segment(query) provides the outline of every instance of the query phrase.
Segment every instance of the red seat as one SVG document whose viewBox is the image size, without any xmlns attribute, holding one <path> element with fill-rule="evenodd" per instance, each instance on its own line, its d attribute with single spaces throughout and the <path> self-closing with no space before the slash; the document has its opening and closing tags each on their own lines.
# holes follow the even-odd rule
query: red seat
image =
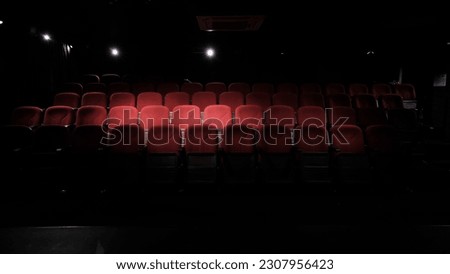
<svg viewBox="0 0 450 274">
<path fill-rule="evenodd" d="M 110 99 L 109 106 L 110 108 L 118 106 L 133 106 L 133 108 L 136 104 L 135 94 L 128 92 L 118 92 L 116 93 L 111 94 Z"/>
<path fill-rule="evenodd" d="M 108 73 L 106 74 L 101 75 L 100 80 L 100 82 L 105 84 L 108 85 L 111 83 L 117 82 L 121 82 L 122 81 L 121 77 L 117 74 Z"/>
<path fill-rule="evenodd" d="M 144 107 L 148 106 L 157 105 L 162 105 L 162 96 L 160 93 L 154 92 L 143 92 L 139 94 L 137 98 L 137 108 L 140 112 Z"/>
<path fill-rule="evenodd" d="M 287 127 L 274 125 L 264 125 L 262 129 L 262 140 L 258 143 L 257 147 L 262 153 L 269 154 L 282 154 L 291 153 L 293 146 L 293 141 L 291 131 L 291 127 Z"/>
<path fill-rule="evenodd" d="M 101 92 L 89 92 L 82 95 L 81 106 L 95 105 L 98 106 L 105 107 L 106 109 L 107 103 L 107 98 L 105 93 Z"/>
<path fill-rule="evenodd" d="M 353 97 L 353 104 L 355 108 L 377 108 L 377 105 L 375 97 L 371 95 L 367 94 L 362 94 L 364 95 L 357 95 Z"/>
<path fill-rule="evenodd" d="M 54 96 L 53 106 L 68 106 L 74 108 L 78 108 L 78 107 L 80 103 L 80 95 L 77 93 L 70 92 L 66 92 L 62 93 L 59 93 Z"/>
<path fill-rule="evenodd" d="M 318 127 L 325 127 L 326 125 L 326 121 L 325 112 L 323 108 L 316 106 L 306 106 L 304 107 L 300 107 L 297 112 L 297 122 L 300 127 L 306 127 L 304 126 L 314 125 Z"/>
<path fill-rule="evenodd" d="M 237 106 L 235 113 L 235 123 L 237 124 L 255 127 L 260 127 L 262 126 L 262 122 L 263 112 L 261 107 L 256 105 L 242 105 L 238 107 Z"/>
<path fill-rule="evenodd" d="M 363 127 L 364 128 L 373 125 L 380 125 L 387 124 L 387 118 L 385 112 L 380 109 L 369 108 L 365 109 L 357 109 L 356 114 L 357 112 L 357 118 L 359 126 Z"/>
<path fill-rule="evenodd" d="M 275 91 L 273 84 L 264 82 L 257 82 L 259 83 L 254 83 L 252 86 L 252 92 L 263 92 L 270 93 L 270 94 L 274 93 L 274 89 Z"/>
<path fill-rule="evenodd" d="M 211 91 L 217 93 L 215 94 L 219 94 L 223 92 L 227 91 L 227 87 L 226 87 L 225 83 L 221 82 L 210 82 L 205 85 L 205 91 Z"/>
<path fill-rule="evenodd" d="M 328 114 L 328 121 L 330 122 L 331 126 L 344 125 L 356 125 L 356 114 L 353 108 L 347 107 L 335 107 L 333 108 L 327 112 Z"/>
<path fill-rule="evenodd" d="M 364 94 L 368 94 L 369 93 L 368 86 L 364 84 L 357 83 L 353 83 L 349 85 L 349 92 L 350 96 L 360 95 Z"/>
<path fill-rule="evenodd" d="M 283 105 L 292 107 L 293 109 L 297 109 L 298 107 L 298 98 L 296 93 L 288 92 L 278 92 L 272 96 L 272 101 L 273 105 Z"/>
<path fill-rule="evenodd" d="M 269 93 L 263 92 L 251 92 L 246 95 L 246 104 L 249 105 L 257 105 L 261 107 L 261 109 L 265 110 L 269 107 L 271 106 L 271 96 Z"/>
<path fill-rule="evenodd" d="M 164 105 L 168 107 L 170 109 L 168 110 L 173 110 L 175 106 L 182 105 L 189 105 L 190 103 L 190 96 L 188 93 L 184 92 L 170 92 L 166 94 L 164 100 Z"/>
<path fill-rule="evenodd" d="M 195 125 L 187 127 L 187 130 L 185 144 L 185 150 L 187 154 L 215 154 L 218 148 L 219 136 L 217 130 L 206 125 Z"/>
<path fill-rule="evenodd" d="M 347 107 L 351 107 L 351 101 L 349 96 L 345 94 L 341 94 L 337 93 L 338 94 L 332 94 L 327 96 L 328 102 L 328 107 L 333 108 L 339 106 Z"/>
<path fill-rule="evenodd" d="M 82 106 L 77 112 L 75 126 L 77 127 L 85 125 L 96 125 L 100 126 L 104 124 L 106 122 L 107 116 L 107 112 L 105 108 L 104 107 L 96 106 Z"/>
<path fill-rule="evenodd" d="M 264 122 L 265 125 L 273 125 L 282 126 L 286 127 L 293 128 L 295 124 L 295 112 L 293 108 L 288 106 L 280 105 L 275 105 L 270 107 L 265 111 L 264 116 L 265 117 Z"/>
<path fill-rule="evenodd" d="M 197 125 L 201 125 L 201 121 L 200 110 L 198 106 L 192 105 L 179 105 L 173 108 L 173 118 L 172 123 L 176 126 L 180 128 L 181 130 L 185 130 L 187 127 Z"/>
<path fill-rule="evenodd" d="M 108 125 L 109 128 L 121 125 L 135 124 L 139 124 L 138 115 L 138 111 L 135 107 L 129 106 L 118 106 L 111 108 L 109 112 Z"/>
<path fill-rule="evenodd" d="M 219 104 L 224 105 L 226 105 L 230 107 L 232 112 L 235 112 L 236 108 L 241 105 L 244 105 L 244 97 L 242 93 L 238 92 L 229 91 L 227 92 L 222 92 L 219 96 Z"/>
<path fill-rule="evenodd" d="M 44 115 L 43 125 L 49 125 L 68 126 L 72 124 L 73 124 L 74 116 L 74 112 L 73 108 L 66 106 L 54 106 L 47 108 Z"/>
<path fill-rule="evenodd" d="M 336 149 L 337 154 L 344 153 L 357 154 L 361 154 L 365 152 L 364 143 L 364 139 L 362 130 L 358 126 L 352 125 L 342 125 L 331 128 L 332 143 L 334 148 Z"/>
<path fill-rule="evenodd" d="M 108 147 L 112 153 L 128 154 L 135 154 L 141 152 L 145 147 L 145 134 L 144 129 L 137 124 L 121 124 L 110 128 L 110 136 L 108 139 Z"/>
<path fill-rule="evenodd" d="M 169 110 L 167 107 L 159 105 L 154 105 L 152 106 L 145 106 L 141 111 L 140 116 L 140 120 L 143 124 L 145 130 L 149 130 L 154 127 L 158 127 L 165 126 L 169 124 Z"/>
<path fill-rule="evenodd" d="M 322 94 L 318 93 L 302 93 L 300 96 L 299 101 L 299 105 L 300 107 L 309 106 L 317 106 L 323 108 L 325 107 L 324 100 Z"/>
<path fill-rule="evenodd" d="M 161 125 L 150 128 L 148 133 L 147 148 L 147 152 L 150 154 L 178 154 L 181 148 L 182 141 L 181 138 L 181 134 L 179 128 L 171 124 L 167 124 L 165 125 Z"/>
<path fill-rule="evenodd" d="M 394 86 L 395 92 L 402 97 L 403 100 L 414 100 L 416 99 L 416 95 L 414 86 L 412 84 L 408 84 L 404 83 L 406 84 L 398 84 Z"/>
<path fill-rule="evenodd" d="M 326 85 L 325 94 L 326 95 L 343 94 L 345 94 L 345 87 L 343 84 L 339 83 L 328 83 L 330 84 Z"/>
<path fill-rule="evenodd" d="M 390 86 L 391 85 L 380 83 L 376 84 L 375 83 L 372 87 L 372 94 L 377 98 L 380 96 L 390 94 L 392 93 L 392 90 Z"/>
<path fill-rule="evenodd" d="M 257 129 L 243 125 L 228 125 L 225 129 L 224 136 L 224 140 L 223 149 L 225 153 L 240 154 L 249 154 L 254 153 L 256 145 L 261 139 L 260 133 Z"/>
<path fill-rule="evenodd" d="M 387 94 L 389 95 L 385 95 L 381 96 L 381 107 L 384 109 L 403 109 L 403 101 L 401 96 L 396 94 Z"/>
<path fill-rule="evenodd" d="M 14 109 L 12 113 L 12 120 L 11 118 L 12 125 L 17 125 L 29 127 L 34 127 L 40 125 L 42 118 L 43 114 L 43 110 L 41 108 L 33 106 L 22 106 Z"/>
<path fill-rule="evenodd" d="M 212 125 L 216 128 L 223 131 L 223 129 L 227 126 L 232 124 L 232 118 L 231 109 L 229 106 L 223 105 L 213 105 L 206 107 L 204 111 L 204 122 L 202 122 L 206 125 Z"/>
<path fill-rule="evenodd" d="M 216 93 L 209 91 L 200 92 L 202 91 L 198 92 L 195 92 L 192 96 L 192 105 L 197 105 L 200 109 L 203 112 L 206 107 L 211 105 L 215 105 L 217 104 L 217 100 Z"/>
<path fill-rule="evenodd" d="M 79 94 L 82 94 L 83 92 L 83 86 L 79 83 L 71 82 L 67 82 L 63 84 L 60 91 L 63 92 L 71 92 Z"/>
<path fill-rule="evenodd" d="M 235 83 L 230 83 L 228 86 L 228 91 L 233 91 L 240 92 L 245 95 L 251 92 L 251 88 L 249 84 L 248 83 L 238 82 L 233 82 Z"/>
<path fill-rule="evenodd" d="M 298 150 L 304 153 L 324 153 L 328 152 L 328 147 L 329 149 L 328 142 L 329 142 L 326 129 L 323 125 L 319 127 L 317 126 L 311 125 L 309 126 L 300 127 L 295 130 L 295 143 Z"/>
</svg>

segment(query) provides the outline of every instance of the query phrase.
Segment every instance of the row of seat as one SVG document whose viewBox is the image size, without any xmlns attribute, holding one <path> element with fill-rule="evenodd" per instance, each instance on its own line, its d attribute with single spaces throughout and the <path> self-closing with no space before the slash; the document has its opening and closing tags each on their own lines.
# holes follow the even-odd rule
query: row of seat
<svg viewBox="0 0 450 274">
<path fill-rule="evenodd" d="M 355 110 L 349 107 L 337 107 L 326 109 L 316 106 L 299 107 L 296 112 L 292 107 L 281 105 L 276 105 L 263 109 L 257 105 L 239 105 L 233 113 L 228 105 L 213 105 L 207 106 L 202 113 L 199 107 L 194 105 L 179 105 L 174 107 L 172 113 L 167 106 L 153 105 L 142 108 L 140 112 L 137 108 L 130 106 L 115 106 L 108 110 L 100 106 L 83 106 L 77 110 L 66 106 L 51 106 L 44 111 L 38 107 L 26 106 L 16 108 L 13 112 L 11 125 L 30 127 L 47 126 L 64 126 L 103 125 L 110 124 L 119 125 L 135 123 L 140 124 L 147 130 L 155 126 L 165 125 L 170 123 L 183 128 L 190 125 L 213 124 L 220 129 L 232 124 L 251 124 L 257 127 L 264 125 L 278 125 L 294 127 L 296 125 L 306 126 L 310 124 L 325 126 L 332 126 L 344 124 L 349 125 L 358 125 L 364 128 L 373 125 L 393 124 L 396 128 L 411 129 L 417 128 L 417 119 L 415 110 L 401 109 L 391 109 L 386 112 L 382 110 L 368 108 Z"/>
<path fill-rule="evenodd" d="M 416 105 L 411 102 L 403 100 L 401 96 L 393 94 L 382 95 L 377 100 L 374 96 L 366 94 L 353 96 L 352 98 L 346 94 L 335 94 L 329 95 L 324 98 L 322 94 L 318 93 L 307 93 L 299 95 L 292 93 L 282 92 L 271 95 L 263 92 L 253 92 L 249 93 L 245 96 L 240 92 L 223 92 L 218 96 L 213 92 L 208 92 L 196 92 L 191 95 L 185 92 L 170 92 L 165 94 L 163 103 L 163 97 L 160 93 L 154 92 L 142 92 L 137 95 L 127 92 L 116 92 L 110 95 L 108 100 L 106 93 L 96 92 L 90 92 L 86 93 L 81 97 L 76 93 L 67 92 L 56 94 L 53 101 L 53 106 L 68 106 L 74 108 L 81 106 L 94 105 L 105 107 L 128 106 L 136 106 L 140 112 L 143 107 L 153 105 L 165 105 L 171 110 L 178 105 L 197 105 L 202 112 L 207 106 L 219 104 L 224 105 L 228 105 L 234 113 L 237 106 L 245 104 L 252 105 L 257 105 L 266 110 L 270 105 L 285 105 L 296 109 L 300 106 L 318 106 L 323 108 L 330 107 L 376 108 L 380 107 L 386 109 L 416 108 Z"/>
<path fill-rule="evenodd" d="M 151 128 L 146 136 L 143 128 L 135 124 L 128 124 L 115 127 L 107 133 L 99 126 L 86 125 L 78 127 L 70 134 L 66 127 L 50 126 L 39 127 L 34 133 L 30 128 L 22 127 L 21 138 L 13 138 L 7 142 L 2 142 L 2 151 L 5 151 L 5 146 L 22 142 L 22 147 L 11 147 L 6 155 L 15 154 L 11 159 L 15 159 L 30 151 L 34 156 L 26 159 L 49 159 L 49 153 L 61 165 L 61 156 L 70 153 L 77 159 L 88 160 L 108 153 L 107 162 L 118 167 L 116 173 L 124 168 L 123 164 L 129 163 L 130 159 L 137 162 L 145 151 L 148 168 L 152 170 L 151 174 L 170 182 L 182 163 L 190 172 L 195 181 L 214 181 L 218 164 L 227 170 L 232 182 L 248 181 L 257 166 L 265 173 L 264 177 L 277 181 L 285 179 L 291 174 L 293 163 L 300 162 L 304 175 L 309 175 L 311 180 L 329 180 L 329 166 L 339 169 L 340 176 L 362 174 L 368 170 L 370 163 L 369 158 L 373 158 L 372 164 L 379 165 L 379 160 L 388 161 L 399 151 L 395 128 L 383 125 L 371 126 L 364 130 L 354 125 L 345 125 L 333 127 L 328 131 L 322 126 L 302 126 L 293 131 L 283 126 L 274 126 L 268 125 L 258 129 L 254 127 L 242 125 L 230 125 L 224 128 L 223 133 L 207 125 L 188 126 L 185 131 L 171 124 Z M 18 165 L 23 165 L 24 161 L 18 161 Z M 9 136 L 3 132 L 2 137 Z"/>
<path fill-rule="evenodd" d="M 271 83 L 262 82 L 251 85 L 249 83 L 239 82 L 230 83 L 228 86 L 222 82 L 211 82 L 204 85 L 198 82 L 189 82 L 184 83 L 180 86 L 174 82 L 164 82 L 156 85 L 153 83 L 137 83 L 131 85 L 125 82 L 112 82 L 107 85 L 103 83 L 96 82 L 83 85 L 79 83 L 65 83 L 60 90 L 62 92 L 73 92 L 81 94 L 88 92 L 104 92 L 110 94 L 116 92 L 134 92 L 134 93 L 151 91 L 165 94 L 169 92 L 180 91 L 192 94 L 199 91 L 210 91 L 219 94 L 226 91 L 234 91 L 243 93 L 245 95 L 251 92 L 265 92 L 271 94 L 281 92 L 285 92 L 297 94 L 310 93 L 320 93 L 324 95 L 341 94 L 348 94 L 352 96 L 364 94 L 371 94 L 376 97 L 388 94 L 398 94 L 405 100 L 412 100 L 416 99 L 416 95 L 414 86 L 410 84 L 397 84 L 392 86 L 387 84 L 381 83 L 372 85 L 370 89 L 367 84 L 356 83 L 350 84 L 347 89 L 342 83 L 329 83 L 323 88 L 319 83 L 306 83 L 299 85 L 295 83 L 282 83 L 275 85 Z"/>
</svg>

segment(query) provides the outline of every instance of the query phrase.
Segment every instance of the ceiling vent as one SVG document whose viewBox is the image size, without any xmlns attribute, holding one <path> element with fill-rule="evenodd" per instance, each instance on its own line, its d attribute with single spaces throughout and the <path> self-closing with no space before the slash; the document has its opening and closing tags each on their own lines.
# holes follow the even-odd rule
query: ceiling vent
<svg viewBox="0 0 450 274">
<path fill-rule="evenodd" d="M 206 31 L 257 31 L 263 23 L 265 17 L 260 15 L 255 16 L 197 16 L 197 21 L 200 29 Z"/>
</svg>

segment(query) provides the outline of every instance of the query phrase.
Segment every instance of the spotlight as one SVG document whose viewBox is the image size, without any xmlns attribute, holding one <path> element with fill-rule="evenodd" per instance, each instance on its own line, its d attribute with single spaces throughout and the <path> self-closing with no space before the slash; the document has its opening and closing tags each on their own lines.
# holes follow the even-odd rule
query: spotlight
<svg viewBox="0 0 450 274">
<path fill-rule="evenodd" d="M 215 50 L 211 48 L 208 48 L 205 53 L 207 57 L 211 58 L 214 57 L 215 53 Z"/>
<path fill-rule="evenodd" d="M 69 45 L 69 48 L 72 49 L 74 47 L 71 45 Z"/>
<path fill-rule="evenodd" d="M 48 34 L 46 33 L 42 35 L 42 38 L 46 41 L 50 41 L 51 40 L 51 36 Z"/>
<path fill-rule="evenodd" d="M 116 48 L 111 48 L 110 52 L 112 56 L 118 56 L 119 54 L 119 50 Z"/>
<path fill-rule="evenodd" d="M 0 25 L 1 25 L 5 22 L 3 20 L 0 20 Z"/>
<path fill-rule="evenodd" d="M 373 55 L 376 53 L 374 51 L 370 50 L 365 53 L 368 55 Z"/>
</svg>

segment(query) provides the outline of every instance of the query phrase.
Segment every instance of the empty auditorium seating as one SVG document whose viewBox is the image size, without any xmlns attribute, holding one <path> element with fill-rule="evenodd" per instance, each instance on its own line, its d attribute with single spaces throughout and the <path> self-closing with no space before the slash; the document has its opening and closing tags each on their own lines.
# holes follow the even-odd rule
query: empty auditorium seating
<svg viewBox="0 0 450 274">
<path fill-rule="evenodd" d="M 185 162 L 187 173 L 187 183 L 214 183 L 216 179 L 217 165 L 217 153 L 219 138 L 217 130 L 206 125 L 194 125 L 187 128 L 185 144 L 186 157 Z"/>
<path fill-rule="evenodd" d="M 349 95 L 352 96 L 366 94 L 370 93 L 369 92 L 368 86 L 364 84 L 358 83 L 353 83 L 349 85 Z"/>
<path fill-rule="evenodd" d="M 329 122 L 331 126 L 344 125 L 356 125 L 356 114 L 354 109 L 349 107 L 335 107 L 331 109 L 327 109 L 328 119 Z"/>
<path fill-rule="evenodd" d="M 133 108 L 136 104 L 135 94 L 128 92 L 117 92 L 112 94 L 111 94 L 110 98 L 109 105 L 110 108 L 118 106 L 133 106 Z"/>
<path fill-rule="evenodd" d="M 156 90 L 155 84 L 151 82 L 138 82 L 140 83 L 136 83 L 132 84 L 132 92 L 136 93 L 151 92 L 155 92 Z"/>
<path fill-rule="evenodd" d="M 193 93 L 192 98 L 192 103 L 193 105 L 197 105 L 200 109 L 203 112 L 206 107 L 210 105 L 214 105 L 217 104 L 217 100 L 216 93 L 215 93 L 211 91 L 207 91 L 201 92 L 202 91 Z"/>
<path fill-rule="evenodd" d="M 377 103 L 375 97 L 371 95 L 365 94 L 361 94 L 363 95 L 357 95 L 353 96 L 353 104 L 354 108 L 377 108 Z"/>
<path fill-rule="evenodd" d="M 162 94 L 163 95 L 169 92 L 175 92 L 179 91 L 179 86 L 177 83 L 171 82 L 162 82 L 157 85 L 157 87 L 156 91 Z"/>
<path fill-rule="evenodd" d="M 293 108 L 289 106 L 281 105 L 275 105 L 270 107 L 265 111 L 264 116 L 264 124 L 267 125 L 274 125 L 286 127 L 291 128 L 293 128 L 295 124 L 295 112 Z"/>
<path fill-rule="evenodd" d="M 73 132 L 71 136 L 71 150 L 75 155 L 77 161 L 83 161 L 76 163 L 76 166 L 83 166 L 88 168 L 88 165 L 84 165 L 88 160 L 91 166 L 102 165 L 98 161 L 103 161 L 103 159 L 95 158 L 89 158 L 92 157 L 101 156 L 96 154 L 100 153 L 106 143 L 106 135 L 104 130 L 101 125 L 89 124 L 85 124 L 81 125 L 77 125 Z M 88 157 L 79 158 L 82 156 L 78 154 L 84 154 Z M 95 168 L 91 169 L 88 169 L 93 171 Z"/>
<path fill-rule="evenodd" d="M 184 92 L 170 92 L 166 94 L 164 98 L 164 105 L 168 107 L 170 109 L 168 110 L 173 110 L 174 107 L 180 105 L 186 105 L 190 104 L 190 96 L 188 93 Z"/>
<path fill-rule="evenodd" d="M 385 109 L 402 109 L 403 107 L 403 101 L 401 96 L 394 94 L 387 94 L 389 95 L 384 95 L 380 97 L 381 102 L 380 106 Z"/>
<path fill-rule="evenodd" d="M 316 83 L 304 83 L 300 85 L 300 89 L 299 90 L 300 94 L 311 93 L 322 93 L 322 89 L 320 85 Z"/>
<path fill-rule="evenodd" d="M 107 97 L 105 93 L 101 92 L 89 92 L 84 94 L 83 95 L 81 101 L 81 106 L 95 105 L 97 106 L 106 107 L 107 105 Z"/>
<path fill-rule="evenodd" d="M 270 83 L 262 82 L 257 82 L 252 85 L 252 92 L 263 92 L 270 93 L 270 94 L 274 93 L 274 85 Z"/>
<path fill-rule="evenodd" d="M 103 83 L 91 83 L 84 85 L 84 91 L 85 93 L 90 92 L 99 92 L 106 93 L 107 91 L 106 85 Z"/>
<path fill-rule="evenodd" d="M 114 153 L 133 154 L 137 153 L 142 152 L 145 146 L 145 141 L 144 137 L 145 133 L 143 128 L 137 124 L 122 124 L 110 128 L 110 133 L 108 139 L 108 149 Z"/>
<path fill-rule="evenodd" d="M 298 98 L 296 93 L 290 92 L 278 92 L 272 96 L 272 101 L 273 105 L 284 105 L 292 107 L 293 109 L 297 109 L 298 107 Z"/>
<path fill-rule="evenodd" d="M 271 96 L 269 93 L 265 92 L 251 92 L 246 95 L 246 104 L 249 105 L 257 105 L 261 107 L 264 110 L 271 106 Z"/>
<path fill-rule="evenodd" d="M 67 82 L 63 84 L 60 90 L 60 92 L 71 92 L 79 94 L 82 94 L 83 92 L 83 86 L 79 83 L 71 82 Z"/>
<path fill-rule="evenodd" d="M 15 154 L 21 153 L 26 150 L 30 149 L 32 146 L 33 136 L 33 132 L 31 128 L 27 126 L 23 125 L 11 125 L 9 126 L 4 126 L 0 127 L 0 150 L 2 155 L 0 157 L 6 161 L 2 162 L 12 168 L 15 167 L 11 164 L 16 164 L 23 165 L 13 160 L 17 160 Z M 14 163 L 10 163 L 9 161 L 14 161 Z"/>
<path fill-rule="evenodd" d="M 207 91 L 211 91 L 217 93 L 215 94 L 219 94 L 223 92 L 227 91 L 227 87 L 226 87 L 225 83 L 221 82 L 210 82 L 206 84 L 204 90 Z"/>
<path fill-rule="evenodd" d="M 326 85 L 325 91 L 325 95 L 343 94 L 345 93 L 345 87 L 343 84 L 337 83 L 330 83 Z"/>
<path fill-rule="evenodd" d="M 91 83 L 99 83 L 100 81 L 100 77 L 98 75 L 94 74 L 84 74 L 82 77 L 82 81 L 83 85 Z"/>
<path fill-rule="evenodd" d="M 232 109 L 230 110 L 234 113 L 237 107 L 244 104 L 244 97 L 242 93 L 241 92 L 237 92 L 229 91 L 227 92 L 222 92 L 219 96 L 219 104 L 223 105 L 227 105 Z"/>
<path fill-rule="evenodd" d="M 197 82 L 196 82 L 185 83 L 187 82 L 183 83 L 179 91 L 186 92 L 191 95 L 196 92 L 203 91 L 203 86 L 201 83 Z"/>
<path fill-rule="evenodd" d="M 334 167 L 338 181 L 342 183 L 361 183 L 370 181 L 369 168 L 369 160 L 366 153 L 365 153 L 364 138 L 362 130 L 358 126 L 352 125 L 340 125 L 330 129 L 332 145 L 335 151 L 333 161 Z"/>
<path fill-rule="evenodd" d="M 36 152 L 43 153 L 59 153 L 68 148 L 70 143 L 69 142 L 70 138 L 69 131 L 67 127 L 63 125 L 47 124 L 49 125 L 42 126 L 38 128 L 35 133 L 34 144 L 33 148 Z"/>
<path fill-rule="evenodd" d="M 89 106 L 83 106 L 77 111 L 76 118 L 75 126 L 77 127 L 85 125 L 94 125 L 101 126 L 106 121 L 107 117 L 107 112 L 105 108 L 100 106 L 97 106 L 91 105 Z"/>
<path fill-rule="evenodd" d="M 372 84 L 372 94 L 377 98 L 380 96 L 390 94 L 392 93 L 392 90 L 390 85 L 382 83 Z"/>
<path fill-rule="evenodd" d="M 11 123 L 13 125 L 17 125 L 29 127 L 34 127 L 40 125 L 42 120 L 43 115 L 43 111 L 41 108 L 33 106 L 22 106 L 14 109 L 12 114 Z"/>
<path fill-rule="evenodd" d="M 235 124 L 245 125 L 247 126 L 254 127 L 260 128 L 262 125 L 263 112 L 261 107 L 257 105 L 242 105 L 238 107 L 237 106 L 235 113 Z"/>
<path fill-rule="evenodd" d="M 107 73 L 109 74 L 102 74 L 100 78 L 100 82 L 105 84 L 108 85 L 115 82 L 120 82 L 122 81 L 121 77 L 117 74 L 113 74 Z"/>
<path fill-rule="evenodd" d="M 59 93 L 54 96 L 53 106 L 68 106 L 74 108 L 78 108 L 78 107 L 80 103 L 80 95 L 76 93 L 70 92 L 66 92 L 62 93 Z"/>
<path fill-rule="evenodd" d="M 301 93 L 299 99 L 299 105 L 300 107 L 307 106 L 318 106 L 323 108 L 325 107 L 323 95 L 319 93 Z"/>
<path fill-rule="evenodd" d="M 173 108 L 173 116 L 172 123 L 176 126 L 180 128 L 181 130 L 185 130 L 187 127 L 197 125 L 201 125 L 201 119 L 200 110 L 198 106 L 192 105 L 179 105 Z"/>
<path fill-rule="evenodd" d="M 365 133 L 368 147 L 371 153 L 379 154 L 390 155 L 398 151 L 399 147 L 398 140 L 396 135 L 395 128 L 389 125 L 374 125 L 366 128 Z"/>
<path fill-rule="evenodd" d="M 111 108 L 109 111 L 108 124 L 108 128 L 112 128 L 121 125 L 138 124 L 138 111 L 135 107 L 129 106 L 118 106 Z"/>
<path fill-rule="evenodd" d="M 251 87 L 248 83 L 238 82 L 233 82 L 228 85 L 228 91 L 235 91 L 240 92 L 245 95 L 251 92 Z"/>
<path fill-rule="evenodd" d="M 128 83 L 122 82 L 112 82 L 107 86 L 108 90 L 108 93 L 111 94 L 119 92 L 130 92 L 131 90 L 130 86 Z"/>
<path fill-rule="evenodd" d="M 140 116 L 140 120 L 143 124 L 145 130 L 148 130 L 154 127 L 160 127 L 165 126 L 169 124 L 169 114 L 170 114 L 169 110 L 166 106 L 158 105 L 151 105 L 149 106 L 145 106 L 141 111 Z"/>
<path fill-rule="evenodd" d="M 314 125 L 318 127 L 325 127 L 326 125 L 326 118 L 324 109 L 320 107 L 316 106 L 306 106 L 304 107 L 300 107 L 297 112 L 297 122 L 300 127 L 306 127 L 304 126 Z"/>
<path fill-rule="evenodd" d="M 332 107 L 331 108 L 339 106 L 350 107 L 351 107 L 351 101 L 349 96 L 345 94 L 336 93 L 334 94 L 327 95 L 328 107 Z"/>
<path fill-rule="evenodd" d="M 154 92 L 141 92 L 137 97 L 137 101 L 136 105 L 138 110 L 141 111 L 144 107 L 148 106 L 157 105 L 162 105 L 163 101 L 162 96 L 160 93 Z"/>
<path fill-rule="evenodd" d="M 299 90 L 297 84 L 293 83 L 290 83 L 286 82 L 284 83 L 279 83 L 276 87 L 276 92 L 279 93 L 285 93 L 287 92 L 297 94 L 299 93 Z"/>
</svg>

